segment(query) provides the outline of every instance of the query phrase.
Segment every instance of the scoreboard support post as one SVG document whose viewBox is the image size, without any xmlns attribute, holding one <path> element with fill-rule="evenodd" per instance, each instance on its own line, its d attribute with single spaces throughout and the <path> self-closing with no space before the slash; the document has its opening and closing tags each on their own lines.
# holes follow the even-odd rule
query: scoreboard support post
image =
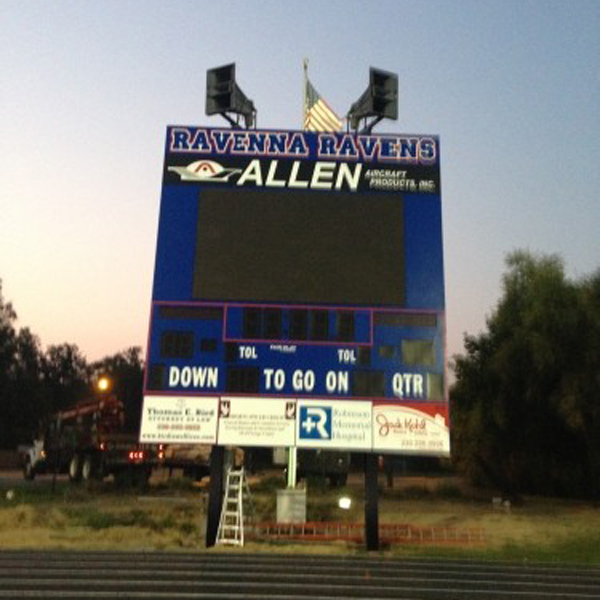
<svg viewBox="0 0 600 600">
<path fill-rule="evenodd" d="M 206 535 L 206 547 L 213 547 L 216 542 L 221 511 L 222 507 L 223 485 L 225 457 L 225 447 L 214 445 L 212 448 L 210 462 L 210 476 L 209 499 L 207 518 Z"/>
<path fill-rule="evenodd" d="M 378 458 L 376 454 L 372 453 L 365 453 L 364 458 L 365 503 L 365 535 L 366 549 L 369 551 L 375 551 L 379 550 L 379 535 L 378 512 Z"/>
</svg>

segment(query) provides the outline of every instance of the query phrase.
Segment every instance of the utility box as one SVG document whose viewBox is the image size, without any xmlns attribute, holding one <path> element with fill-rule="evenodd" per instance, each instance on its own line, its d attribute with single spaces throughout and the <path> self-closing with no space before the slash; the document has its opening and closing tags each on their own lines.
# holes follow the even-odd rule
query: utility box
<svg viewBox="0 0 600 600">
<path fill-rule="evenodd" d="M 277 490 L 277 523 L 306 523 L 306 489 L 284 489 L 282 490 Z"/>
<path fill-rule="evenodd" d="M 274 447 L 273 450 L 273 465 L 280 466 L 284 466 L 288 464 L 288 448 L 282 447 Z"/>
</svg>

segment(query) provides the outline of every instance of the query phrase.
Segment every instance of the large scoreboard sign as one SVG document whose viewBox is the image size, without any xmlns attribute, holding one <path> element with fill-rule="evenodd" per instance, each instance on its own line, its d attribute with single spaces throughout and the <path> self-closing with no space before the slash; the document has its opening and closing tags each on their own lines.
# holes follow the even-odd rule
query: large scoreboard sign
<svg viewBox="0 0 600 600">
<path fill-rule="evenodd" d="M 445 375 L 445 317 L 439 155 L 439 140 L 434 136 L 406 135 L 370 135 L 292 131 L 231 130 L 176 126 L 168 128 L 152 304 L 141 437 L 143 441 L 253 446 L 286 446 L 443 455 L 449 454 L 448 411 Z"/>
</svg>

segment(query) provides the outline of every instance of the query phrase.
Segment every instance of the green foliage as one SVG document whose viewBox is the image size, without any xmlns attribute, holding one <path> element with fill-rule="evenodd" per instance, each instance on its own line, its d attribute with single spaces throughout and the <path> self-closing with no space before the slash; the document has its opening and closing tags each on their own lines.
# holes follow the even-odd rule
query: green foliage
<svg viewBox="0 0 600 600">
<path fill-rule="evenodd" d="M 143 362 L 141 358 L 141 348 L 133 347 L 122 352 L 105 358 L 92 364 L 91 369 L 96 377 L 108 376 L 114 384 L 113 391 L 124 404 L 126 419 L 125 427 L 127 431 L 137 432 L 141 418 L 143 394 Z"/>
<path fill-rule="evenodd" d="M 58 345 L 50 345 L 42 357 L 43 381 L 43 386 L 45 398 L 45 414 L 50 414 L 71 406 L 85 398 L 89 392 L 90 378 L 90 369 L 85 358 L 80 352 L 77 345 L 65 343 Z"/>
<path fill-rule="evenodd" d="M 488 319 L 486 332 L 465 338 L 466 355 L 455 357 L 456 382 L 451 393 L 454 431 L 455 461 L 459 468 L 475 482 L 499 487 L 510 494 L 531 493 L 571 496 L 599 496 L 600 471 L 600 275 L 574 283 L 566 278 L 562 262 L 556 257 L 538 257 L 525 252 L 516 252 L 507 258 L 508 271 L 503 279 L 503 296 Z"/>
<path fill-rule="evenodd" d="M 252 487 L 253 492 L 257 492 L 261 493 L 266 492 L 275 494 L 277 490 L 286 488 L 286 481 L 283 476 L 279 475 L 273 475 L 266 477 L 262 477 L 258 482 L 253 484 Z"/>
<path fill-rule="evenodd" d="M 530 564 L 541 563 L 564 565 L 571 564 L 578 567 L 583 565 L 596 566 L 600 563 L 600 536 L 591 530 L 588 534 L 566 538 L 560 541 L 548 541 L 545 545 L 529 543 L 520 541 L 506 544 L 499 548 L 473 547 L 475 548 L 403 545 L 394 546 L 392 549 L 395 556 L 416 556 L 440 559 L 447 558 L 458 560 L 472 560 L 505 561 L 516 563 Z"/>
<path fill-rule="evenodd" d="M 94 506 L 68 506 L 63 508 L 63 511 L 74 525 L 86 527 L 95 530 L 109 529 L 113 527 L 135 527 L 146 528 L 158 532 L 173 528 L 176 524 L 175 519 L 172 515 L 162 515 L 158 516 L 146 511 L 134 508 L 124 511 L 112 511 L 102 510 Z"/>
<path fill-rule="evenodd" d="M 381 489 L 381 496 L 386 497 L 403 500 L 419 501 L 424 500 L 463 500 L 464 494 L 460 486 L 452 483 L 443 483 L 433 487 L 429 487 L 417 484 L 404 486 L 400 488 L 391 490 L 389 489 Z"/>
<path fill-rule="evenodd" d="M 50 346 L 43 352 L 39 339 L 27 328 L 16 328 L 17 315 L 11 303 L 5 301 L 2 292 L 2 281 L 0 281 L 0 449 L 14 449 L 19 444 L 30 443 L 37 433 L 42 422 L 57 411 L 73 405 L 91 394 L 94 375 L 103 374 L 110 375 L 115 385 L 114 389 L 126 407 L 126 424 L 133 432 L 139 425 L 142 405 L 143 367 L 140 348 L 132 348 L 89 365 L 76 345 L 67 343 Z"/>
<path fill-rule="evenodd" d="M 20 442 L 26 441 L 35 428 L 37 407 L 42 400 L 42 387 L 43 381 L 42 360 L 38 339 L 27 329 L 17 330 L 15 326 L 17 315 L 10 302 L 5 302 L 2 293 L 2 286 L 0 280 L 0 424 L 0 448 L 14 448 Z"/>
</svg>

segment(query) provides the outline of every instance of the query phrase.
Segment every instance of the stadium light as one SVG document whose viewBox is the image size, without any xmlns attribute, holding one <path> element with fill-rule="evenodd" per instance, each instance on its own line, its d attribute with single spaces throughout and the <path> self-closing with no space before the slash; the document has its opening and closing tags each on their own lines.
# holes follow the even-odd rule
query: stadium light
<svg viewBox="0 0 600 600">
<path fill-rule="evenodd" d="M 232 119 L 231 114 L 243 117 L 246 129 L 253 128 L 256 118 L 256 110 L 252 101 L 244 94 L 235 81 L 235 63 L 207 70 L 206 103 L 206 116 L 221 114 L 234 128 L 240 128 L 239 120 Z"/>
<path fill-rule="evenodd" d="M 344 510 L 348 510 L 351 508 L 352 502 L 351 498 L 347 496 L 343 496 L 338 499 L 338 506 L 339 508 Z"/>
<path fill-rule="evenodd" d="M 360 133 L 370 133 L 373 127 L 383 119 L 398 120 L 398 78 L 396 74 L 371 67 L 370 71 L 369 86 L 356 102 L 352 104 L 347 116 L 351 128 L 356 131 L 362 119 L 365 125 Z"/>
<path fill-rule="evenodd" d="M 106 392 L 110 389 L 111 385 L 111 381 L 108 377 L 104 376 L 99 379 L 97 383 L 97 387 L 100 392 Z"/>
</svg>

